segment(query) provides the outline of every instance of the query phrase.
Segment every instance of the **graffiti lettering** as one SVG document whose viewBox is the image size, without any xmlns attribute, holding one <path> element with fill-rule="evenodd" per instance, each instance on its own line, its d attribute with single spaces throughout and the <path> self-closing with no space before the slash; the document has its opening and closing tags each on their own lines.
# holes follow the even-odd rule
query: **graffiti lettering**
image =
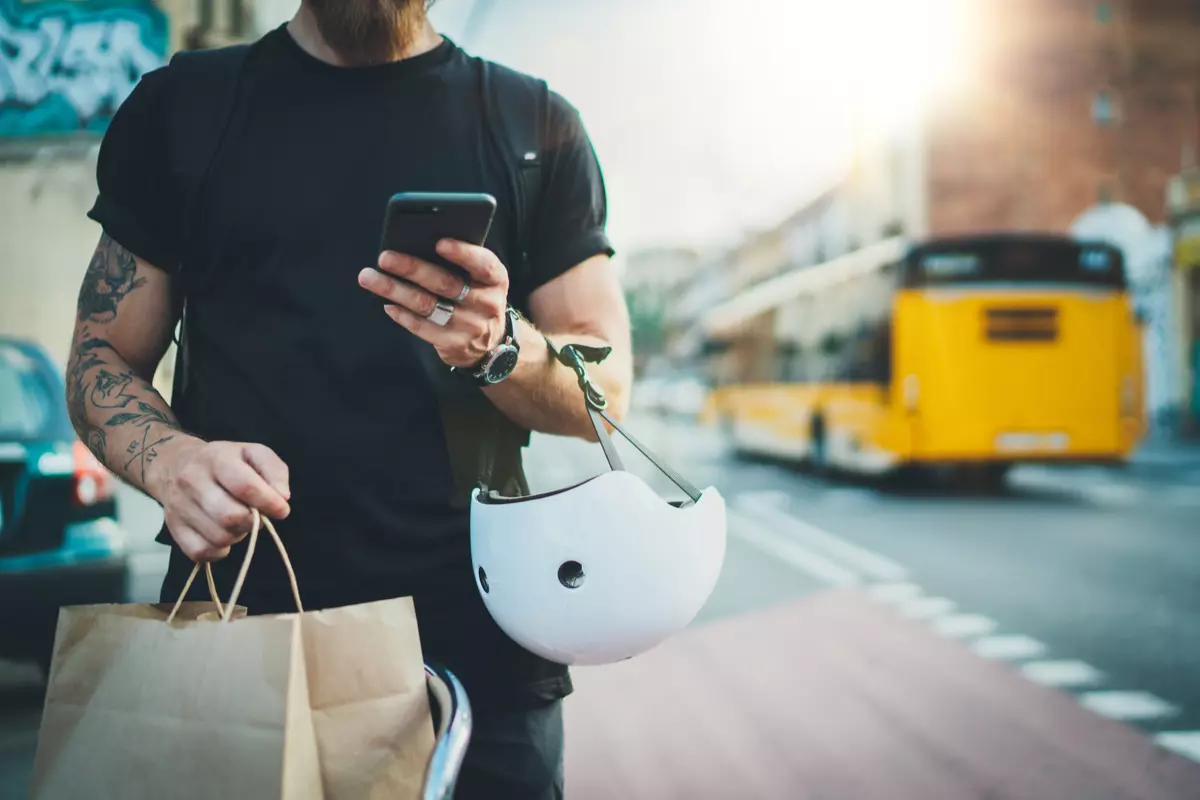
<svg viewBox="0 0 1200 800">
<path fill-rule="evenodd" d="M 122 101 L 127 97 L 142 75 L 162 64 L 165 52 L 165 26 L 161 13 L 150 2 L 141 7 L 115 5 L 91 15 L 60 4 L 27 22 L 15 21 L 6 12 L 12 7 L 0 1 L 0 136 L 66 133 L 83 130 L 102 131 Z"/>
</svg>

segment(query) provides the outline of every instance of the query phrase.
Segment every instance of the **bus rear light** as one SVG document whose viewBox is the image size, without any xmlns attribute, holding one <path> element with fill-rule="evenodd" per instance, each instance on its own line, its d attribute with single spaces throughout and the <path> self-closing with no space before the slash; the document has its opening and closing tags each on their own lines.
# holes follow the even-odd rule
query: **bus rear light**
<svg viewBox="0 0 1200 800">
<path fill-rule="evenodd" d="M 917 410 L 919 398 L 919 381 L 916 375 L 908 375 L 903 382 L 903 401 L 905 409 L 910 412 L 914 412 Z"/>
</svg>

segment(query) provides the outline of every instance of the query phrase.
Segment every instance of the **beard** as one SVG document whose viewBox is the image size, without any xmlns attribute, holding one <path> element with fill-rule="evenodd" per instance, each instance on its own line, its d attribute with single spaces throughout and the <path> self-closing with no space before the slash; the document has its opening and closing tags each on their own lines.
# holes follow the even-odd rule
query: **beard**
<svg viewBox="0 0 1200 800">
<path fill-rule="evenodd" d="M 346 64 L 352 66 L 370 66 L 386 63 L 401 58 L 420 32 L 425 16 L 426 0 L 306 0 L 322 37 Z"/>
</svg>

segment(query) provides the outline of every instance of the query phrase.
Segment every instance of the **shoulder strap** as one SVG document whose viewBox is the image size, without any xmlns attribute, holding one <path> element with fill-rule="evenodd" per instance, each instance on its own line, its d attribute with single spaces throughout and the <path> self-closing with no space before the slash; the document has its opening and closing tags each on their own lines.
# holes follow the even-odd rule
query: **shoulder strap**
<svg viewBox="0 0 1200 800">
<path fill-rule="evenodd" d="M 226 133 L 236 97 L 241 71 L 253 45 L 235 45 L 221 48 L 178 52 L 170 59 L 169 72 L 173 97 L 168 124 L 168 161 L 174 182 L 179 187 L 180 203 L 179 213 L 183 252 L 178 283 L 181 318 L 175 340 L 177 351 L 171 402 L 178 412 L 186 388 L 188 355 L 186 341 L 188 284 L 195 284 L 188 269 L 192 238 L 199 201 L 213 162 Z"/>
<path fill-rule="evenodd" d="M 224 139 L 237 93 L 241 71 L 252 45 L 236 45 L 220 48 L 178 52 L 170 59 L 169 74 L 175 101 L 171 108 L 169 161 L 182 194 L 182 221 L 187 245 L 190 224 L 213 161 Z"/>
<path fill-rule="evenodd" d="M 509 258 L 517 262 L 508 266 L 521 278 L 530 271 L 530 239 L 541 196 L 543 154 L 548 123 L 549 89 L 546 82 L 482 59 L 476 59 L 480 76 L 481 102 L 487 135 L 501 159 L 512 203 L 510 239 L 514 244 L 515 253 Z M 525 298 L 517 297 L 517 301 L 523 303 Z"/>
</svg>

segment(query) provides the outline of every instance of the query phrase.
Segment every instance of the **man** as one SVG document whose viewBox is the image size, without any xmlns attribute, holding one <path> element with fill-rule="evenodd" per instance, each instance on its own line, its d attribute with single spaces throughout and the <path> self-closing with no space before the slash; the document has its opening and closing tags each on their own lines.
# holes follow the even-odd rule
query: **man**
<svg viewBox="0 0 1200 800">
<path fill-rule="evenodd" d="M 562 698 L 572 690 L 566 669 L 537 658 L 504 636 L 481 604 L 470 567 L 467 490 L 474 476 L 451 452 L 496 425 L 595 439 L 573 372 L 553 361 L 545 340 L 613 346 L 613 356 L 593 370 L 619 419 L 625 407 L 632 372 L 627 311 L 609 264 L 604 187 L 599 166 L 576 111 L 560 97 L 551 94 L 539 207 L 531 227 L 527 270 L 508 274 L 517 249 L 506 233 L 511 207 L 503 165 L 486 150 L 476 79 L 469 56 L 432 30 L 422 0 L 304 0 L 294 20 L 263 37 L 244 64 L 223 137 L 197 200 L 185 208 L 167 146 L 170 103 L 195 101 L 174 90 L 174 65 L 148 73 L 121 107 L 105 137 L 98 166 L 99 196 L 90 214 L 105 230 L 82 285 L 67 394 L 76 430 L 100 460 L 163 505 L 166 525 L 158 540 L 173 546 L 162 599 L 175 599 L 195 561 L 212 561 L 221 592 L 228 592 L 254 508 L 280 522 L 307 607 L 322 608 L 400 596 L 414 596 L 426 660 L 444 663 L 462 678 L 476 711 L 475 729 L 457 797 L 562 797 Z M 466 269 L 470 281 L 402 254 L 377 252 L 385 202 L 398 191 L 483 191 L 500 200 L 487 249 L 444 241 L 441 255 Z M 470 375 L 506 337 L 509 303 L 524 313 L 514 321 L 520 356 L 514 371 L 499 383 L 468 388 L 477 405 L 445 399 L 428 364 Z M 149 383 L 179 319 L 179 294 L 186 285 L 187 393 L 170 407 Z M 253 613 L 292 611 L 283 568 L 266 554 L 255 561 L 242 598 Z M 498 487 L 520 490 L 520 437 L 509 437 L 497 453 Z M 448 319 L 436 301 L 458 301 Z"/>
</svg>

